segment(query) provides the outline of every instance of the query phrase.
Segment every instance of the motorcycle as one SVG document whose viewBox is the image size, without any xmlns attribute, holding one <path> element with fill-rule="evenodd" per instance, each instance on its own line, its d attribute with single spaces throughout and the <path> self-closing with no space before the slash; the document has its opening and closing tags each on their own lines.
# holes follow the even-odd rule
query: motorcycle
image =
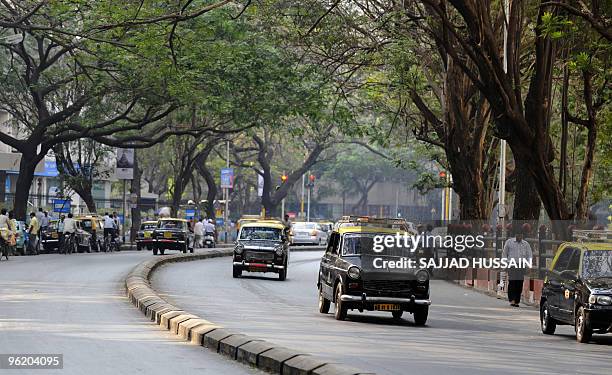
<svg viewBox="0 0 612 375">
<path fill-rule="evenodd" d="M 214 248 L 216 245 L 214 235 L 214 233 L 207 232 L 204 237 L 204 243 L 205 247 L 212 248 Z"/>
</svg>

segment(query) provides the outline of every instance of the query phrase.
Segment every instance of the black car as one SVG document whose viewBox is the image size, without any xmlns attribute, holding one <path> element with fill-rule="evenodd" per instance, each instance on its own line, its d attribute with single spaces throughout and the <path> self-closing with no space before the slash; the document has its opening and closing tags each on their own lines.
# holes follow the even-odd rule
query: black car
<svg viewBox="0 0 612 375">
<path fill-rule="evenodd" d="M 137 232 L 136 240 L 136 244 L 137 250 L 141 250 L 145 247 L 150 250 L 153 248 L 153 238 L 152 236 L 153 232 L 157 226 L 157 221 L 146 221 L 141 224 L 139 229 Z"/>
<path fill-rule="evenodd" d="M 281 222 L 270 220 L 263 220 L 256 222 L 243 224 L 240 229 L 234 250 L 233 259 L 233 278 L 241 277 L 243 271 L 256 272 L 269 272 L 278 273 L 280 281 L 286 280 L 287 270 L 290 253 L 289 248 L 289 242 L 285 227 Z"/>
<path fill-rule="evenodd" d="M 404 312 L 412 312 L 416 325 L 426 325 L 430 302 L 429 271 L 421 269 L 393 269 L 381 267 L 383 260 L 396 260 L 404 257 L 399 249 L 387 249 L 383 254 L 373 251 L 374 237 L 380 235 L 394 235 L 398 230 L 385 223 L 396 223 L 397 219 L 373 219 L 365 217 L 353 225 L 349 222 L 345 225 L 340 223 L 339 227 L 333 230 L 325 253 L 321 260 L 317 285 L 319 293 L 319 313 L 328 313 L 331 303 L 335 304 L 334 314 L 336 319 L 342 320 L 346 318 L 348 310 L 389 311 L 395 319 L 400 319 Z M 364 220 L 373 225 L 362 225 Z"/>
<path fill-rule="evenodd" d="M 45 228 L 40 230 L 39 252 L 47 252 L 58 251 L 60 246 L 60 235 L 58 231 L 58 220 L 50 220 L 49 225 Z"/>
<path fill-rule="evenodd" d="M 540 304 L 540 311 L 541 331 L 546 334 L 554 334 L 557 325 L 574 325 L 577 341 L 583 343 L 590 341 L 593 333 L 603 334 L 612 332 L 612 246 L 608 244 L 569 242 L 561 245 L 552 263 L 544 282 Z"/>
<path fill-rule="evenodd" d="M 154 255 L 160 254 L 164 255 L 165 250 L 176 250 L 184 252 L 182 253 L 194 252 L 193 245 L 193 232 L 187 220 L 175 218 L 163 218 L 158 220 L 157 225 L 151 235 L 153 240 L 152 245 Z"/>
</svg>

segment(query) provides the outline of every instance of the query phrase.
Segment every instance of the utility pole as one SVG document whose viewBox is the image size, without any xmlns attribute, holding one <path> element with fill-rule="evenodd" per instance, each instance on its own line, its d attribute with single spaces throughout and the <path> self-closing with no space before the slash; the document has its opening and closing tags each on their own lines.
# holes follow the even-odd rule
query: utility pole
<svg viewBox="0 0 612 375">
<path fill-rule="evenodd" d="M 224 190 L 225 200 L 224 219 L 225 237 L 225 243 L 229 243 L 229 227 L 228 223 L 229 217 L 229 188 L 225 188 Z M 230 148 L 229 141 L 226 141 L 226 168 L 229 168 L 230 164 L 229 157 Z"/>
<path fill-rule="evenodd" d="M 500 169 L 499 180 L 498 203 L 498 221 L 501 225 L 502 235 L 503 239 L 505 236 L 505 216 L 506 212 L 505 201 L 505 186 L 506 172 L 505 168 L 506 164 L 506 140 L 502 139 L 500 143 Z M 503 0 L 504 13 L 503 44 L 504 42 L 503 51 L 503 67 L 505 73 L 508 69 L 508 51 L 507 47 L 508 35 L 509 9 L 509 0 Z"/>
<path fill-rule="evenodd" d="M 304 216 L 304 203 L 305 185 L 305 175 L 302 175 L 301 197 L 300 210 L 300 217 L 303 218 Z"/>
</svg>

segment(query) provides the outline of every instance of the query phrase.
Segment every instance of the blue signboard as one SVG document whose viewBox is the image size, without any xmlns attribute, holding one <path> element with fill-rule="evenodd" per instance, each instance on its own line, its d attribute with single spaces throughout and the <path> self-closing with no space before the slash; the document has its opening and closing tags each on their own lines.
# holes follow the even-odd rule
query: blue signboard
<svg viewBox="0 0 612 375">
<path fill-rule="evenodd" d="M 222 218 L 216 218 L 216 226 L 221 227 L 224 225 L 224 219 Z"/>
<path fill-rule="evenodd" d="M 195 217 L 196 213 L 196 210 L 194 209 L 185 209 L 185 216 L 187 219 L 191 219 Z"/>
<path fill-rule="evenodd" d="M 69 199 L 66 200 L 62 199 L 53 199 L 52 203 L 53 205 L 53 212 L 62 213 L 69 213 L 71 208 L 71 200 Z"/>
<path fill-rule="evenodd" d="M 233 188 L 234 175 L 233 170 L 232 168 L 222 168 L 221 171 L 221 188 Z"/>
</svg>

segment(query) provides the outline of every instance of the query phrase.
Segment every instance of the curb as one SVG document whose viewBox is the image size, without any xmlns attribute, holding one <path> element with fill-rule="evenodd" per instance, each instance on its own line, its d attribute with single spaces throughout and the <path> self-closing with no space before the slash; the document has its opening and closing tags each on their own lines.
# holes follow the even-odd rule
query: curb
<svg viewBox="0 0 612 375">
<path fill-rule="evenodd" d="M 163 264 L 206 259 L 232 255 L 233 249 L 213 249 L 205 253 L 193 254 L 179 254 L 157 257 L 139 264 L 132 269 L 124 281 L 128 298 L 147 318 L 186 341 L 202 346 L 233 360 L 271 373 L 283 375 L 355 375 L 374 374 L 369 372 L 365 372 L 337 363 L 271 343 L 264 340 L 236 332 L 229 331 L 220 326 L 170 304 L 162 298 L 151 288 L 149 279 L 154 270 Z M 301 247 L 292 251 L 321 251 L 321 247 L 311 248 Z"/>
</svg>

